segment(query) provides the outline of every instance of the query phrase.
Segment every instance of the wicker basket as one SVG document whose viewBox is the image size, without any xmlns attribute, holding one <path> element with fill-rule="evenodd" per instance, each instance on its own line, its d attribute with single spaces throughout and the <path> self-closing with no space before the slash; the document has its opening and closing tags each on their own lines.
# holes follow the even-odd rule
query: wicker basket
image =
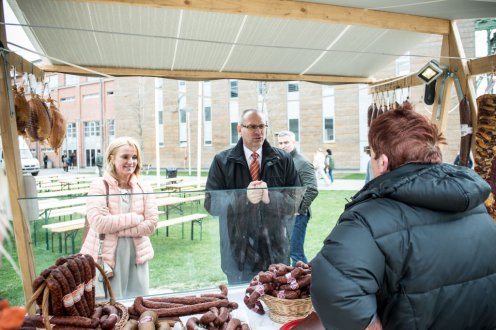
<svg viewBox="0 0 496 330">
<path fill-rule="evenodd" d="M 313 309 L 312 303 L 310 298 L 300 299 L 284 299 L 278 298 L 268 295 L 263 295 L 260 299 L 266 304 L 269 310 L 269 316 L 272 321 L 279 323 L 285 323 L 296 319 L 305 318 Z"/>
<path fill-rule="evenodd" d="M 98 263 L 94 263 L 96 267 L 101 273 L 108 290 L 110 299 L 109 302 L 100 302 L 95 304 L 95 306 L 103 306 L 109 304 L 115 306 L 120 316 L 120 320 L 116 324 L 113 329 L 118 330 L 122 329 L 128 321 L 129 317 L 128 311 L 126 307 L 120 303 L 116 302 L 114 294 L 108 278 L 103 269 Z M 42 310 L 43 320 L 45 325 L 45 329 L 50 330 L 53 328 L 49 321 L 49 297 L 50 291 L 46 283 L 43 283 L 36 291 L 26 305 L 26 309 L 29 309 L 39 295 L 43 293 L 43 299 L 41 308 Z"/>
</svg>

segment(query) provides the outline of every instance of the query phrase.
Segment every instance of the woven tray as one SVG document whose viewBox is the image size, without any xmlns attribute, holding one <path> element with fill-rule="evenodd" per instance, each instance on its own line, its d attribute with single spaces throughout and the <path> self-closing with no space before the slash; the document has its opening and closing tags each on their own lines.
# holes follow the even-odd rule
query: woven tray
<svg viewBox="0 0 496 330">
<path fill-rule="evenodd" d="M 285 299 L 277 298 L 269 295 L 265 295 L 260 298 L 267 306 L 269 310 L 269 316 L 272 321 L 279 323 L 286 323 L 298 319 L 305 317 L 312 312 L 313 308 L 312 303 L 310 298 L 300 299 Z"/>
<path fill-rule="evenodd" d="M 95 306 L 104 306 L 108 304 L 115 306 L 120 316 L 120 320 L 116 324 L 113 329 L 115 330 L 119 330 L 123 328 L 127 322 L 129 318 L 128 310 L 125 306 L 115 300 L 114 294 L 108 278 L 103 269 L 98 263 L 94 263 L 96 267 L 101 273 L 108 290 L 110 299 L 109 302 L 103 302 L 95 303 Z M 41 306 L 44 324 L 45 324 L 45 329 L 50 330 L 54 327 L 49 323 L 49 305 L 50 301 L 49 297 L 50 291 L 46 283 L 43 283 L 36 291 L 30 299 L 26 305 L 26 309 L 29 309 L 39 295 L 43 294 L 42 306 Z"/>
</svg>

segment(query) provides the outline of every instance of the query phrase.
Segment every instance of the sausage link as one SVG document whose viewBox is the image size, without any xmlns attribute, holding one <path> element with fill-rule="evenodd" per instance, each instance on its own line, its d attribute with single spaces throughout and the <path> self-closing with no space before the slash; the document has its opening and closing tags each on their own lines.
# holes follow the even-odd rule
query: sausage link
<svg viewBox="0 0 496 330">
<path fill-rule="evenodd" d="M 240 320 L 236 318 L 232 318 L 227 325 L 226 330 L 235 330 L 242 325 Z"/>
<path fill-rule="evenodd" d="M 195 330 L 199 328 L 199 322 L 198 318 L 194 317 L 192 317 L 187 320 L 186 327 L 187 330 Z"/>
<path fill-rule="evenodd" d="M 228 306 L 228 300 L 227 299 L 223 300 L 219 300 L 207 302 L 184 306 L 171 308 L 153 309 L 157 313 L 159 317 L 182 316 L 206 312 L 212 307 L 224 307 Z M 146 309 L 143 305 L 143 297 L 136 297 L 134 303 L 134 307 L 136 311 L 140 314 L 147 310 L 151 309 Z"/>
<path fill-rule="evenodd" d="M 66 311 L 65 315 L 75 316 L 79 316 L 78 312 L 75 307 L 72 295 L 72 291 L 70 289 L 67 279 L 59 268 L 57 268 L 52 271 L 51 275 L 53 275 L 54 279 L 58 282 L 62 290 L 62 297 L 61 301 L 63 302 L 64 310 Z"/>
<path fill-rule="evenodd" d="M 207 312 L 201 316 L 199 322 L 204 325 L 206 326 L 210 325 L 208 324 L 215 321 L 213 320 L 216 320 L 216 315 L 211 311 L 209 311 Z"/>
<path fill-rule="evenodd" d="M 81 276 L 81 282 L 83 286 L 83 290 L 84 300 L 85 300 L 89 315 L 93 314 L 94 308 L 94 301 L 92 301 L 92 285 L 91 272 L 88 266 L 87 267 L 86 259 L 80 256 L 74 259 L 80 270 Z"/>
<path fill-rule="evenodd" d="M 50 292 L 50 303 L 52 311 L 52 315 L 64 315 L 63 292 L 63 290 L 60 284 L 53 276 L 54 275 L 50 275 L 46 280 L 48 288 L 49 288 Z"/>
<path fill-rule="evenodd" d="M 94 311 L 95 307 L 95 301 L 92 293 L 93 289 L 93 279 L 91 269 L 91 267 L 87 259 L 83 256 L 79 256 L 75 261 L 81 263 L 82 269 L 83 267 L 84 281 L 85 286 L 84 290 L 84 294 L 86 299 L 86 302 L 90 311 Z"/>
<path fill-rule="evenodd" d="M 69 258 L 66 263 L 72 274 L 74 278 L 75 284 L 76 286 L 74 291 L 78 300 L 76 303 L 77 309 L 81 311 L 79 315 L 87 317 L 91 316 L 91 311 L 90 311 L 86 302 L 86 298 L 84 294 L 84 289 L 85 285 L 82 277 L 81 270 L 74 258 Z"/>
<path fill-rule="evenodd" d="M 84 314 L 84 311 L 80 303 L 78 303 L 80 300 L 79 294 L 77 288 L 76 282 L 74 278 L 74 276 L 68 266 L 68 262 L 66 262 L 58 267 L 58 268 L 62 273 L 66 279 L 69 286 L 70 291 L 73 296 L 74 301 L 74 305 L 76 309 L 78 314 L 76 315 L 81 316 L 85 315 Z"/>
<path fill-rule="evenodd" d="M 184 306 L 184 304 L 170 303 L 164 302 L 160 302 L 152 301 L 148 299 L 143 299 L 143 305 L 144 307 L 153 309 L 168 308 Z"/>
</svg>

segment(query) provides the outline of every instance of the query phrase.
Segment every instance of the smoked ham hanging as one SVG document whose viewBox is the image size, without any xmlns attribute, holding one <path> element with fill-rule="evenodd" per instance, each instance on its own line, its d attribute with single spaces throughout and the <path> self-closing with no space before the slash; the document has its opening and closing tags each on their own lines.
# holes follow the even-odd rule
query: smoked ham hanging
<svg viewBox="0 0 496 330">
<path fill-rule="evenodd" d="M 58 150 L 62 145 L 65 137 L 67 125 L 66 120 L 63 115 L 55 105 L 53 99 L 49 98 L 48 100 L 49 104 L 49 110 L 53 118 L 53 124 L 50 135 L 48 139 L 49 145 L 55 149 L 55 153 L 58 154 Z"/>
<path fill-rule="evenodd" d="M 26 129 L 28 135 L 32 141 L 45 141 L 50 136 L 52 127 L 52 119 L 50 115 L 50 111 L 41 98 L 37 94 L 32 94 L 28 102 L 30 111 L 30 117 Z"/>
<path fill-rule="evenodd" d="M 28 102 L 24 94 L 24 89 L 22 86 L 18 88 L 15 86 L 13 86 L 14 102 L 18 135 L 26 136 L 26 126 L 29 121 L 30 117 L 30 111 Z"/>
</svg>

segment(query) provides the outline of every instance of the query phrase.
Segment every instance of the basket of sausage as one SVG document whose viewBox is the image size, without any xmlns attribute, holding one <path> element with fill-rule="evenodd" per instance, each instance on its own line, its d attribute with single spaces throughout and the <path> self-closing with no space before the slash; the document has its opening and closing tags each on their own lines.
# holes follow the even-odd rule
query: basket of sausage
<svg viewBox="0 0 496 330">
<path fill-rule="evenodd" d="M 128 319 L 129 315 L 126 307 L 116 301 L 109 281 L 102 267 L 96 263 L 90 255 L 77 254 L 72 256 L 59 258 L 54 265 L 44 270 L 33 282 L 33 295 L 27 303 L 28 310 L 35 301 L 38 307 L 38 314 L 25 316 L 23 327 L 28 328 L 43 328 L 48 329 L 57 328 L 97 328 L 118 330 L 124 326 Z M 109 293 L 109 302 L 102 303 L 95 300 L 96 270 L 101 273 Z"/>
<path fill-rule="evenodd" d="M 309 294 L 309 289 L 311 281 L 311 269 L 309 265 L 302 262 L 298 262 L 295 267 L 282 264 L 276 264 L 270 265 L 268 271 L 262 272 L 255 276 L 246 290 L 244 302 L 248 308 L 257 313 L 263 315 L 265 311 L 261 301 L 263 301 L 269 310 L 269 316 L 272 321 L 279 323 L 285 323 L 297 319 L 306 317 L 313 309 L 311 300 Z"/>
</svg>

